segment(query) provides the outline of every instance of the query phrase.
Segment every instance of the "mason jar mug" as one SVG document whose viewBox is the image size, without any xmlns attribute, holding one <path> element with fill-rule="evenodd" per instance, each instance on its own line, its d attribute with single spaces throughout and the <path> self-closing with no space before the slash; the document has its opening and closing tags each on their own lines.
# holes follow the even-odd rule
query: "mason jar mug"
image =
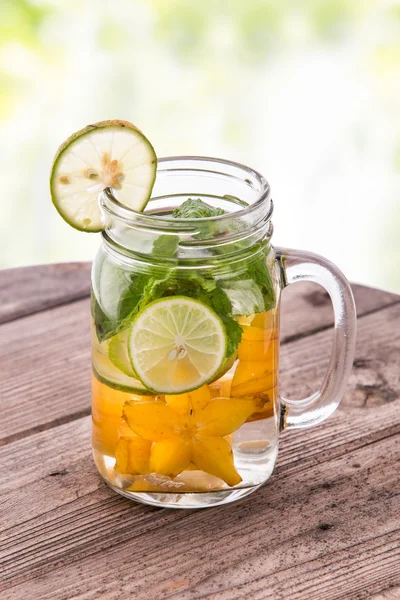
<svg viewBox="0 0 400 600">
<path fill-rule="evenodd" d="M 137 213 L 120 204 L 110 189 L 99 198 L 104 222 L 101 246 L 94 263 L 92 277 L 93 458 L 102 477 L 118 493 L 143 503 L 172 508 L 196 508 L 228 503 L 250 494 L 267 481 L 273 471 L 278 452 L 279 433 L 284 429 L 309 427 L 324 421 L 337 407 L 343 395 L 354 355 L 356 322 L 352 290 L 342 273 L 328 260 L 307 252 L 276 248 L 271 244 L 273 207 L 268 182 L 254 170 L 232 162 L 206 158 L 186 157 L 160 159 L 152 197 L 144 213 Z M 329 367 L 320 390 L 308 398 L 296 401 L 283 399 L 279 393 L 279 344 L 280 298 L 283 288 L 299 280 L 319 283 L 328 291 L 334 308 L 334 339 Z M 186 215 L 179 208 L 183 203 L 192 208 Z"/>
</svg>

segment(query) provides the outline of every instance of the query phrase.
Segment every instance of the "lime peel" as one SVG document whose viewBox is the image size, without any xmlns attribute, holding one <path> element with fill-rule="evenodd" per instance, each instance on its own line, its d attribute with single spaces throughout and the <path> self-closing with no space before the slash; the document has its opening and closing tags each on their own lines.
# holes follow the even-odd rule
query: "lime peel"
<svg viewBox="0 0 400 600">
<path fill-rule="evenodd" d="M 129 356 L 128 349 L 128 343 L 130 328 L 126 328 L 118 334 L 110 339 L 108 347 L 108 355 L 111 362 L 121 371 L 130 377 L 136 378 L 137 375 L 133 369 Z"/>
<path fill-rule="evenodd" d="M 225 328 L 219 316 L 206 305 L 196 300 L 182 296 L 174 296 L 160 299 L 146 306 L 133 320 L 128 346 L 130 359 L 134 370 L 144 386 L 156 393 L 178 394 L 195 389 L 214 379 L 225 359 L 227 343 Z"/>
<path fill-rule="evenodd" d="M 58 149 L 53 162 L 50 179 L 50 188 L 53 204 L 64 220 L 73 227 L 81 231 L 96 232 L 104 229 L 98 199 L 99 195 L 105 188 L 110 187 L 121 204 L 136 211 L 143 211 L 150 197 L 155 180 L 157 160 L 154 149 L 143 133 L 128 121 L 118 120 L 109 120 L 95 123 L 84 128 L 70 136 Z"/>
</svg>

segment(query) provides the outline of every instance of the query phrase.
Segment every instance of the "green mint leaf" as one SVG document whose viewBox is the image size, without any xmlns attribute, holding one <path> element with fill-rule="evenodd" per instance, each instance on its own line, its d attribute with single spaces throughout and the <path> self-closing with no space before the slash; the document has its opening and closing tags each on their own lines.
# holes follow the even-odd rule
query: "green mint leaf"
<svg viewBox="0 0 400 600">
<path fill-rule="evenodd" d="M 229 357 L 236 352 L 239 344 L 241 340 L 243 331 L 240 325 L 232 315 L 232 306 L 230 301 L 224 290 L 220 287 L 218 285 L 210 297 L 210 305 L 219 316 L 224 323 L 227 335 L 228 342 L 226 355 Z"/>
<path fill-rule="evenodd" d="M 126 287 L 122 290 L 116 288 L 114 291 L 114 306 L 109 302 L 105 305 L 104 300 L 101 296 L 98 300 L 93 293 L 92 307 L 92 311 L 96 327 L 96 333 L 99 340 L 101 342 L 113 336 L 124 328 L 126 320 L 133 315 L 144 295 L 146 286 L 148 282 L 148 276 L 141 274 L 136 274 L 128 283 Z M 117 265 L 114 270 L 118 270 Z M 110 296 L 113 290 L 111 288 Z"/>
<path fill-rule="evenodd" d="M 184 202 L 172 212 L 172 217 L 177 218 L 182 218 L 191 219 L 212 217 L 219 216 L 225 214 L 224 210 L 220 208 L 210 206 L 200 199 L 190 199 L 190 198 Z"/>
<path fill-rule="evenodd" d="M 274 307 L 276 303 L 274 284 L 272 280 L 270 272 L 267 265 L 267 254 L 269 250 L 269 245 L 267 248 L 263 247 L 255 254 L 254 259 L 248 261 L 246 272 L 249 278 L 253 280 L 258 286 L 264 298 L 264 310 L 268 311 Z"/>
<path fill-rule="evenodd" d="M 242 280 L 229 280 L 220 284 L 229 299 L 232 307 L 232 313 L 235 315 L 245 316 L 262 312 L 264 311 L 265 307 L 264 297 L 260 288 L 254 280 L 250 279 L 246 279 Z"/>
<path fill-rule="evenodd" d="M 231 271 L 231 276 L 224 279 L 222 285 L 229 297 L 233 305 L 233 314 L 243 316 L 269 310 L 274 307 L 276 303 L 274 285 L 267 264 L 267 257 L 270 250 L 270 243 L 260 242 L 251 248 L 245 247 L 246 242 L 240 240 L 235 243 L 235 252 L 237 256 L 244 255 L 241 261 L 232 264 Z M 224 255 L 231 251 L 228 246 L 222 246 L 217 249 L 219 254 Z M 248 288 L 248 296 L 246 300 L 245 289 Z M 235 231 L 239 223 L 235 222 Z"/>
<path fill-rule="evenodd" d="M 230 357 L 236 352 L 242 336 L 242 328 L 232 315 L 232 305 L 226 293 L 215 279 L 206 278 L 193 275 L 189 281 L 189 286 L 196 291 L 193 297 L 199 300 L 214 310 L 222 320 L 224 324 L 227 336 L 227 347 L 226 356 Z"/>
<path fill-rule="evenodd" d="M 161 235 L 154 241 L 153 245 L 152 254 L 155 256 L 160 256 L 166 258 L 171 258 L 175 256 L 178 248 L 179 240 L 179 236 L 175 235 Z"/>
<path fill-rule="evenodd" d="M 227 336 L 227 358 L 234 356 L 242 336 L 242 329 L 234 317 L 240 315 L 255 314 L 274 307 L 275 303 L 274 287 L 266 261 L 269 250 L 269 244 L 260 243 L 249 250 L 245 241 L 235 242 L 234 251 L 237 257 L 245 253 L 245 258 L 232 264 L 223 278 L 215 279 L 212 275 L 204 276 L 192 270 L 183 275 L 174 268 L 174 264 L 158 265 L 151 266 L 145 273 L 128 273 L 110 261 L 101 267 L 100 276 L 102 284 L 99 300 L 93 294 L 92 309 L 97 335 L 100 341 L 107 339 L 126 327 L 133 317 L 151 302 L 163 297 L 182 295 L 198 300 L 215 311 L 223 321 Z M 201 200 L 189 199 L 173 212 L 173 216 L 183 218 L 197 218 L 224 215 L 223 209 L 210 207 Z M 179 236 L 172 234 L 163 234 L 154 241 L 152 253 L 155 257 L 174 258 L 178 250 Z M 240 232 L 242 225 L 239 219 L 235 219 L 228 225 L 208 222 L 214 229 L 207 227 L 205 237 L 214 237 L 214 235 Z M 218 247 L 216 250 L 222 257 L 233 250 L 227 245 Z"/>
<path fill-rule="evenodd" d="M 171 268 L 150 267 L 145 273 L 131 273 L 118 266 L 106 256 L 100 268 L 99 278 L 101 283 L 98 299 L 93 293 L 92 298 L 92 313 L 96 327 L 96 333 L 99 340 L 101 342 L 113 336 L 126 327 L 128 323 L 139 310 L 152 301 L 162 296 L 172 272 Z M 177 250 L 179 237 L 175 235 L 161 235 L 153 243 L 153 254 L 162 256 L 166 258 L 172 258 Z"/>
<path fill-rule="evenodd" d="M 115 329 L 115 321 L 105 314 L 100 305 L 94 293 L 92 291 L 91 298 L 91 313 L 95 324 L 96 332 L 98 339 L 100 343 L 105 340 L 112 335 Z"/>
</svg>

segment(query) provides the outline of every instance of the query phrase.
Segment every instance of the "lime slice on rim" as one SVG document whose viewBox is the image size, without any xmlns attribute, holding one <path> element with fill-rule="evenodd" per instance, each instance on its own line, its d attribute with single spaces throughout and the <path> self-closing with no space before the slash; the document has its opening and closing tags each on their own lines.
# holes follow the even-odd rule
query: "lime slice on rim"
<svg viewBox="0 0 400 600">
<path fill-rule="evenodd" d="M 81 231 L 96 232 L 101 231 L 103 227 L 98 201 L 99 194 L 107 187 L 111 187 L 119 202 L 127 207 L 137 211 L 143 211 L 150 197 L 155 178 L 157 161 L 154 149 L 145 136 L 133 125 L 127 121 L 111 120 L 100 122 L 90 125 L 74 134 L 63 143 L 58 150 L 54 159 L 50 179 L 50 186 L 53 203 L 61 216 L 73 227 Z"/>
<path fill-rule="evenodd" d="M 227 342 L 223 323 L 216 313 L 207 306 L 196 300 L 181 296 L 160 299 L 150 304 L 133 320 L 129 342 L 129 353 L 134 371 L 146 387 L 157 393 L 178 394 L 195 389 L 212 380 L 216 373 L 220 370 L 225 358 Z"/>
</svg>

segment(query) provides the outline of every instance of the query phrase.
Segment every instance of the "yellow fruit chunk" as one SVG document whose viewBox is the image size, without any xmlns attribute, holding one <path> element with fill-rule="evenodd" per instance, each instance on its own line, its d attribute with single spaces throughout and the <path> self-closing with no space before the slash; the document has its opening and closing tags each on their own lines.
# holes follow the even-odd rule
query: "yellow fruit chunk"
<svg viewBox="0 0 400 600">
<path fill-rule="evenodd" d="M 115 452 L 116 445 L 118 440 L 117 428 L 114 427 L 110 428 L 102 427 L 97 424 L 96 421 L 92 420 L 92 445 L 94 449 L 103 454 L 110 456 L 114 456 Z"/>
<path fill-rule="evenodd" d="M 244 316 L 240 316 L 236 317 L 236 318 L 238 322 L 242 327 L 250 327 L 255 317 L 255 316 L 253 313 L 252 315 Z"/>
<path fill-rule="evenodd" d="M 95 449 L 110 456 L 114 456 L 115 450 L 119 437 L 118 429 L 123 423 L 121 418 L 124 405 L 127 401 L 139 401 L 152 399 L 152 396 L 142 396 L 121 391 L 111 388 L 101 382 L 92 374 L 92 420 L 93 424 L 92 433 L 92 442 Z"/>
<path fill-rule="evenodd" d="M 184 492 L 192 492 L 220 490 L 224 488 L 224 482 L 219 478 L 199 470 L 189 471 L 187 469 L 173 480 L 169 478 L 156 475 L 138 475 L 133 482 L 127 489 L 128 491 L 139 492 L 173 492 L 177 493 Z"/>
<path fill-rule="evenodd" d="M 264 392 L 276 386 L 277 375 L 275 370 L 271 371 L 269 364 L 263 361 L 262 362 L 254 361 L 239 361 L 232 382 L 231 395 L 235 397 L 246 396 L 251 396 L 260 392 Z"/>
<path fill-rule="evenodd" d="M 191 451 L 190 442 L 179 439 L 167 439 L 156 443 L 151 453 L 150 465 L 151 467 L 151 472 L 160 473 L 172 478 L 176 476 L 187 468 L 191 461 Z"/>
<path fill-rule="evenodd" d="M 176 437 L 177 431 L 184 427 L 184 419 L 182 415 L 165 404 L 165 402 L 156 400 L 151 400 L 138 403 L 128 403 L 124 408 L 123 415 L 130 428 L 139 436 L 151 441 L 159 441 Z"/>
<path fill-rule="evenodd" d="M 199 372 L 191 361 L 191 357 L 187 356 L 177 362 L 175 369 L 171 372 L 171 385 L 173 389 L 177 388 L 177 390 L 193 387 L 193 381 L 197 381 L 199 377 Z M 149 378 L 158 371 L 160 370 L 160 366 L 157 366 L 149 371 Z M 168 368 L 164 362 L 161 366 L 162 372 L 161 379 L 165 378 L 165 368 Z M 195 351 L 193 351 L 193 355 L 197 356 Z"/>
<path fill-rule="evenodd" d="M 122 424 L 119 426 L 118 431 L 119 439 L 124 438 L 131 438 L 135 436 L 135 435 L 131 429 L 126 422 L 122 421 Z"/>
<path fill-rule="evenodd" d="M 221 490 L 224 486 L 223 480 L 201 470 L 192 470 L 190 471 L 186 469 L 183 473 L 178 476 L 175 481 L 184 484 L 183 491 L 204 491 Z"/>
<path fill-rule="evenodd" d="M 186 467 L 185 471 L 189 471 L 198 470 L 196 466 L 192 463 L 191 463 Z"/>
<path fill-rule="evenodd" d="M 202 430 L 203 435 L 210 436 L 217 436 L 221 437 L 226 436 L 232 433 L 245 423 L 249 416 L 254 412 L 262 408 L 263 402 L 258 398 L 254 399 L 230 398 L 220 398 L 209 403 L 204 409 L 199 417 L 199 426 L 203 425 Z"/>
<path fill-rule="evenodd" d="M 231 395 L 231 390 L 233 377 L 233 373 L 231 373 L 227 376 L 221 380 L 220 396 L 223 397 L 230 397 Z"/>
<path fill-rule="evenodd" d="M 149 459 L 152 443 L 149 441 L 137 436 L 132 436 L 130 437 L 123 437 L 118 441 L 115 454 L 116 460 L 115 469 L 120 473 L 133 475 L 150 473 Z"/>
<path fill-rule="evenodd" d="M 128 487 L 128 491 L 139 492 L 153 492 L 164 491 L 164 489 L 160 488 L 160 486 L 155 485 L 149 482 L 145 479 L 143 479 L 135 478 L 135 481 Z"/>
<path fill-rule="evenodd" d="M 220 437 L 203 437 L 194 445 L 193 452 L 193 462 L 200 469 L 225 481 L 230 486 L 238 485 L 242 480 L 234 466 L 233 454 L 230 446 L 227 441 Z"/>
<path fill-rule="evenodd" d="M 92 412 L 93 416 L 97 421 L 104 417 L 115 419 L 121 418 L 122 410 L 124 404 L 131 395 L 109 387 L 102 383 L 92 374 Z"/>
<path fill-rule="evenodd" d="M 153 442 L 150 453 L 150 465 L 151 471 L 163 476 L 174 477 L 191 465 L 198 469 L 203 470 L 222 479 L 229 485 L 235 485 L 241 481 L 240 475 L 235 470 L 232 451 L 229 443 L 224 437 L 237 429 L 257 410 L 262 409 L 263 403 L 260 399 L 246 398 L 240 399 L 218 398 L 205 403 L 206 397 L 210 398 L 210 393 L 206 385 L 195 393 L 183 394 L 176 398 L 168 396 L 168 404 L 158 400 L 138 402 L 129 402 L 124 409 L 124 417 L 131 430 L 140 437 Z"/>
<path fill-rule="evenodd" d="M 225 436 L 224 435 L 224 440 L 225 440 L 230 444 L 228 445 L 232 446 L 233 440 L 233 434 L 229 434 Z M 248 418 L 247 420 L 249 420 Z"/>
<path fill-rule="evenodd" d="M 273 310 L 266 311 L 255 315 L 251 323 L 251 327 L 256 327 L 264 329 L 272 329 L 276 328 L 277 324 L 277 314 L 276 309 L 271 309 Z"/>
<path fill-rule="evenodd" d="M 258 341 L 266 343 L 273 339 L 278 339 L 278 333 L 275 328 L 265 329 L 260 328 L 252 326 L 247 327 L 243 327 L 242 340 Z"/>
<path fill-rule="evenodd" d="M 277 387 L 275 387 L 270 390 L 264 393 L 257 394 L 257 396 L 263 404 L 262 408 L 253 413 L 248 419 L 247 422 L 255 421 L 266 418 L 270 418 L 274 416 L 275 412 L 275 404 L 277 391 Z"/>
<path fill-rule="evenodd" d="M 269 339 L 269 337 L 277 337 L 278 331 L 278 315 L 276 309 L 273 309 L 269 311 L 247 316 L 241 316 L 236 318 L 244 331 L 243 335 L 249 339 L 259 339 L 257 340 Z M 267 332 L 269 333 L 261 333 L 261 331 Z"/>
<path fill-rule="evenodd" d="M 204 408 L 211 399 L 211 393 L 208 385 L 203 385 L 203 386 L 195 390 L 179 395 L 166 395 L 165 398 L 167 405 L 185 416 L 190 409 L 196 410 Z"/>
<path fill-rule="evenodd" d="M 121 419 L 123 406 L 127 399 L 127 394 L 108 387 L 102 383 L 93 375 L 92 378 L 92 420 L 93 424 L 92 431 L 92 439 L 93 447 L 100 452 L 108 455 L 113 456 L 118 439 L 118 428 L 122 421 Z"/>
<path fill-rule="evenodd" d="M 274 339 L 266 341 L 262 340 L 254 340 L 242 339 L 242 340 L 238 348 L 238 356 L 240 361 L 254 361 L 256 362 L 263 361 L 270 364 L 270 370 L 274 370 L 277 366 L 278 352 L 278 340 Z"/>
<path fill-rule="evenodd" d="M 212 398 L 223 397 L 230 397 L 231 393 L 231 389 L 233 373 L 227 373 L 221 378 L 214 382 L 209 386 Z"/>
</svg>

